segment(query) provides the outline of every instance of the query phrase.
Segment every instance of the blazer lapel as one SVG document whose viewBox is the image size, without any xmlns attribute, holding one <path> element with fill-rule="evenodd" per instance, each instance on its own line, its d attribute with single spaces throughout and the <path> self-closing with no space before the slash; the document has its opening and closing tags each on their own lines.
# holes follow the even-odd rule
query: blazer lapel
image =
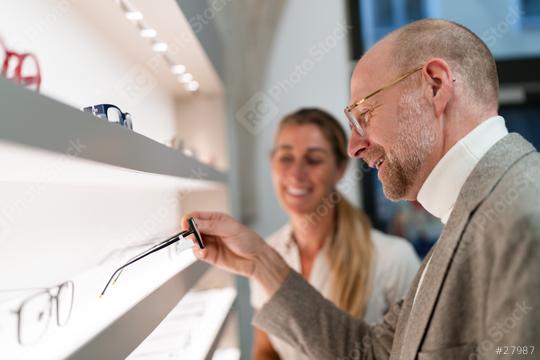
<svg viewBox="0 0 540 360">
<path fill-rule="evenodd" d="M 430 319 L 448 270 L 464 230 L 471 214 L 491 191 L 500 180 L 508 168 L 522 157 L 535 150 L 533 146 L 517 134 L 509 134 L 492 147 L 480 161 L 464 184 L 448 222 L 444 228 L 440 237 L 432 253 L 432 257 L 415 301 L 410 310 L 401 343 L 400 359 L 414 359 L 418 351 L 429 324 Z M 414 297 L 414 293 L 410 293 L 409 297 Z M 408 299 L 408 303 L 412 303 L 412 299 Z"/>
<path fill-rule="evenodd" d="M 404 336 L 402 349 L 400 359 L 414 359 L 417 353 L 431 316 L 433 309 L 435 305 L 454 251 L 457 245 L 466 222 L 467 217 L 465 212 L 461 212 L 458 216 L 452 215 L 444 228 L 440 238 L 435 246 L 429 265 L 418 293 L 411 308 Z"/>
<path fill-rule="evenodd" d="M 403 342 L 405 333 L 413 303 L 414 297 L 416 293 L 421 275 L 424 271 L 428 261 L 432 254 L 435 247 L 433 247 L 425 257 L 416 275 L 411 284 L 411 286 L 405 298 L 400 311 L 400 315 L 396 326 L 394 339 L 392 347 L 391 359 L 401 359 L 401 350 L 403 346 Z"/>
</svg>

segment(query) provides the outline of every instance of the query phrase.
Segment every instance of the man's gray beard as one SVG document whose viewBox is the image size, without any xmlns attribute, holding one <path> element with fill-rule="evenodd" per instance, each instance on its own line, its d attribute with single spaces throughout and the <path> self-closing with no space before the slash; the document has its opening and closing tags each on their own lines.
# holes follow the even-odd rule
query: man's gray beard
<svg viewBox="0 0 540 360">
<path fill-rule="evenodd" d="M 403 200 L 408 194 L 416 179 L 419 171 L 423 163 L 431 152 L 437 135 L 435 127 L 435 120 L 429 112 L 427 104 L 423 101 L 421 91 L 417 90 L 408 93 L 401 96 L 399 102 L 399 135 L 397 143 L 388 151 L 386 160 L 387 176 L 386 183 L 383 183 L 383 189 L 386 197 L 393 201 Z"/>
</svg>

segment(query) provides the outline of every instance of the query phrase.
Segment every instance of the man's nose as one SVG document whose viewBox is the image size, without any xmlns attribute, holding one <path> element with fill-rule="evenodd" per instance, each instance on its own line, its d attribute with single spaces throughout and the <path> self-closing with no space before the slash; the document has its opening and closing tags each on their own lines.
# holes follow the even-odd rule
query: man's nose
<svg viewBox="0 0 540 360">
<path fill-rule="evenodd" d="M 350 157 L 355 158 L 360 158 L 365 149 L 367 149 L 369 145 L 369 142 L 366 136 L 360 135 L 357 131 L 353 130 L 349 140 L 348 147 L 348 153 Z"/>
</svg>

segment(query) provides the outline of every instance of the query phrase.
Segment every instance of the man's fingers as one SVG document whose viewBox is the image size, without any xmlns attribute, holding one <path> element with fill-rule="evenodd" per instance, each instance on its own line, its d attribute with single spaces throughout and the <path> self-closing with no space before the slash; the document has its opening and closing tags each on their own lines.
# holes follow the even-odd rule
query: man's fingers
<svg viewBox="0 0 540 360">
<path fill-rule="evenodd" d="M 205 248 L 201 249 L 197 246 L 193 246 L 192 249 L 194 254 L 198 259 L 214 265 L 216 265 L 216 261 L 218 257 L 219 248 L 218 244 L 217 244 L 213 242 L 208 242 Z"/>
<path fill-rule="evenodd" d="M 186 218 L 192 217 L 196 219 L 203 220 L 219 220 L 221 217 L 225 215 L 225 214 L 219 212 L 201 211 L 196 211 L 190 213 L 186 215 Z"/>
<path fill-rule="evenodd" d="M 210 229 L 210 224 L 203 222 L 207 219 L 211 218 L 210 213 L 200 212 L 193 212 L 183 216 L 181 220 L 181 226 L 182 230 L 189 230 L 189 224 L 188 219 L 193 218 L 195 221 L 200 232 L 209 235 L 213 235 L 213 233 L 209 231 Z"/>
<path fill-rule="evenodd" d="M 199 259 L 205 261 L 208 255 L 208 250 L 207 248 L 201 249 L 197 246 L 194 246 L 192 249 L 195 256 Z"/>
<path fill-rule="evenodd" d="M 188 229 L 189 225 L 187 221 L 190 217 L 194 218 L 198 228 L 201 233 L 207 235 L 224 236 L 231 235 L 230 226 L 231 218 L 227 215 L 222 213 L 214 212 L 192 212 L 192 213 L 185 215 L 182 220 L 182 229 Z"/>
</svg>

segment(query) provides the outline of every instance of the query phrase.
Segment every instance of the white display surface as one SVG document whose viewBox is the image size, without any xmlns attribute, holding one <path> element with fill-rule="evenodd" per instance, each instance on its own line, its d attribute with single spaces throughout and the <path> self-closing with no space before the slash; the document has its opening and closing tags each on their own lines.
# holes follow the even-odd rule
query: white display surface
<svg viewBox="0 0 540 360">
<path fill-rule="evenodd" d="M 132 360 L 143 360 L 159 358 L 201 360 L 206 359 L 230 311 L 236 297 L 236 291 L 233 287 L 191 292 L 185 296 L 156 329 L 140 345 L 127 359 Z"/>
<path fill-rule="evenodd" d="M 208 266 L 195 260 L 191 252 L 174 253 L 164 250 L 140 261 L 124 271 L 117 283 L 100 300 L 99 295 L 112 272 L 128 257 L 144 248 L 131 248 L 138 244 L 162 240 L 180 231 L 180 217 L 192 210 L 228 210 L 226 174 L 215 168 L 226 169 L 225 144 L 222 140 L 223 116 L 221 84 L 175 0 L 167 0 L 159 4 L 136 1 L 136 5 L 172 49 L 179 47 L 173 40 L 187 39 L 174 61 L 182 61 L 201 84 L 199 94 L 187 93 L 131 22 L 127 20 L 116 1 L 48 1 L 32 0 L 28 2 L 7 2 L 0 12 L 0 34 L 10 49 L 19 52 L 32 52 L 38 57 L 42 70 L 42 94 L 35 93 L 0 77 L 0 200 L 0 359 L 124 359 L 159 323 L 204 273 Z M 36 323 L 51 316 L 43 336 L 33 344 L 20 345 L 17 340 L 18 316 L 15 311 L 40 288 L 51 287 L 68 280 L 74 283 L 74 298 L 71 316 L 65 326 L 57 327 L 55 301 L 50 311 L 36 312 L 30 321 Z M 133 115 L 135 133 L 80 111 L 80 107 L 100 103 L 114 103 Z M 173 137 L 180 139 L 198 156 L 187 156 L 166 146 Z M 133 93 L 132 86 L 141 73 L 150 81 Z M 199 127 L 202 117 L 221 123 L 215 126 L 208 120 L 205 128 Z M 129 247 L 129 252 L 116 256 Z"/>
<path fill-rule="evenodd" d="M 116 321 L 136 304 L 160 287 L 163 283 L 177 274 L 181 274 L 187 283 L 194 281 L 198 277 L 189 271 L 190 266 L 194 266 L 195 258 L 190 250 L 177 254 L 171 255 L 167 250 L 163 250 L 126 269 L 115 285 L 111 287 L 103 297 L 99 296 L 106 282 L 115 269 L 126 257 L 118 258 L 114 261 L 109 261 L 101 266 L 71 279 L 75 285 L 75 294 L 71 318 L 65 326 L 59 327 L 52 320 L 44 336 L 35 344 L 22 346 L 18 344 L 16 336 L 17 316 L 11 312 L 18 307 L 22 299 L 30 295 L 31 291 L 9 296 L 4 293 L 0 298 L 0 317 L 2 325 L 0 329 L 0 345 L 2 358 L 11 359 L 56 359 L 65 358 L 81 347 L 109 325 Z M 145 319 L 153 314 L 138 313 L 140 328 L 145 328 Z M 130 334 L 117 334 L 124 338 L 129 338 Z M 189 279 L 188 276 L 195 276 L 195 279 Z M 153 303 L 159 308 L 159 303 Z M 120 343 L 115 345 L 122 347 Z M 181 276 L 178 280 L 183 281 Z M 53 310 L 53 319 L 55 315 Z"/>
</svg>

